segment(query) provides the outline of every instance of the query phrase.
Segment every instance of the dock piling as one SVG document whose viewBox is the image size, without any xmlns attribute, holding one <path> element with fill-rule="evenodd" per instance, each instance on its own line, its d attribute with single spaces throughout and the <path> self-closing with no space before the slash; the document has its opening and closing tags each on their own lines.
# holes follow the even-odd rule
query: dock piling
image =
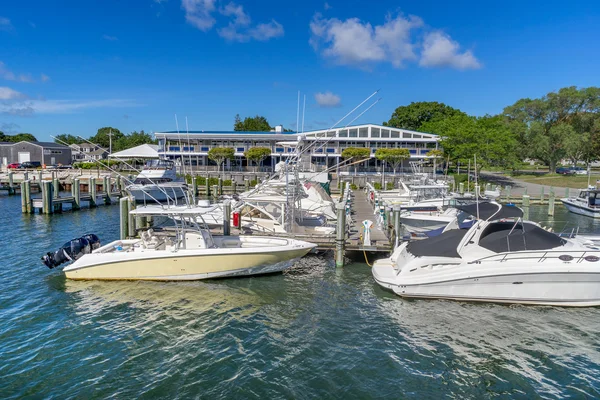
<svg viewBox="0 0 600 400">
<path fill-rule="evenodd" d="M 465 190 L 464 189 L 464 182 L 460 182 L 459 185 L 459 193 L 462 195 L 464 195 Z"/>
<path fill-rule="evenodd" d="M 97 193 L 96 178 L 92 177 L 89 180 L 89 191 L 90 197 L 89 206 L 92 207 L 96 207 L 97 195 Z"/>
<path fill-rule="evenodd" d="M 523 194 L 522 201 L 522 206 L 525 207 L 529 207 L 530 203 L 530 196 L 526 194 Z"/>
<path fill-rule="evenodd" d="M 53 183 L 53 196 L 54 198 L 58 198 L 59 197 L 60 187 L 60 183 L 58 178 L 56 174 L 55 174 L 52 181 Z"/>
<path fill-rule="evenodd" d="M 394 249 L 398 246 L 399 242 L 399 235 L 401 227 L 400 219 L 401 213 L 401 206 L 399 205 L 395 205 L 393 206 L 394 214 L 394 222 L 393 220 L 395 235 L 395 240 L 393 244 Z"/>
<path fill-rule="evenodd" d="M 554 215 L 555 199 L 555 195 L 554 190 L 551 186 L 549 194 L 548 207 L 548 214 L 549 216 L 553 216 Z"/>
<path fill-rule="evenodd" d="M 250 182 L 248 178 L 244 178 L 245 193 L 246 192 L 250 191 L 249 190 L 250 184 Z"/>
<path fill-rule="evenodd" d="M 128 227 L 128 235 L 132 238 L 136 236 L 136 221 L 135 217 L 129 212 L 136 208 L 135 197 L 127 197 L 128 199 L 127 207 Z"/>
<path fill-rule="evenodd" d="M 545 188 L 544 186 L 541 187 L 540 200 L 540 204 L 544 204 Z"/>
<path fill-rule="evenodd" d="M 51 181 L 45 181 L 41 183 L 42 195 L 42 212 L 45 214 L 52 214 L 54 210 L 53 203 L 53 196 L 52 192 L 53 190 L 53 186 Z"/>
<path fill-rule="evenodd" d="M 110 191 L 111 193 L 110 181 L 110 177 L 108 176 L 104 176 L 103 180 L 103 184 L 104 194 L 105 195 L 104 200 L 105 204 L 107 205 L 111 204 Z"/>
<path fill-rule="evenodd" d="M 198 197 L 199 192 L 198 187 L 198 182 L 195 176 L 192 175 L 192 179 L 193 195 L 194 198 Z"/>
<path fill-rule="evenodd" d="M 344 266 L 344 260 L 346 233 L 346 215 L 345 204 L 342 202 L 336 205 L 337 218 L 336 241 L 336 267 L 340 268 Z"/>
<path fill-rule="evenodd" d="M 22 213 L 27 213 L 28 207 L 28 205 L 27 205 L 29 201 L 26 194 L 27 193 L 26 188 L 26 181 L 24 181 L 20 183 L 21 189 L 21 197 Z"/>
<path fill-rule="evenodd" d="M 9 188 L 8 193 L 9 195 L 13 195 L 15 194 L 14 179 L 14 172 L 10 171 L 9 173 L 8 171 Z"/>
<path fill-rule="evenodd" d="M 73 182 L 72 188 L 73 204 L 72 208 L 75 210 L 80 209 L 81 203 L 80 190 L 81 190 L 79 178 L 75 178 Z"/>
<path fill-rule="evenodd" d="M 222 178 L 218 178 L 218 194 L 221 195 L 223 194 L 223 182 Z"/>
<path fill-rule="evenodd" d="M 206 197 L 210 197 L 211 193 L 210 182 L 210 176 L 211 175 L 207 174 L 205 180 Z"/>
<path fill-rule="evenodd" d="M 217 199 L 218 197 L 218 185 L 213 185 L 212 188 L 212 192 L 214 199 Z"/>
<path fill-rule="evenodd" d="M 122 197 L 119 202 L 120 210 L 120 239 L 122 240 L 126 239 L 129 231 L 128 228 L 128 221 L 129 197 Z"/>
<path fill-rule="evenodd" d="M 230 231 L 231 221 L 230 222 L 231 214 L 231 202 L 227 199 L 223 204 L 223 234 L 224 236 L 228 236 L 230 235 Z"/>
</svg>

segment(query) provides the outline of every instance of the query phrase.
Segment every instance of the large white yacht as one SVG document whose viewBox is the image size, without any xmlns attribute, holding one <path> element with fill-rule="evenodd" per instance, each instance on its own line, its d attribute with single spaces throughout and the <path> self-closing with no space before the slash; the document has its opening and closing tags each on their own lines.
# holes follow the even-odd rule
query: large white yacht
<svg viewBox="0 0 600 400">
<path fill-rule="evenodd" d="M 600 218 L 600 191 L 592 187 L 588 189 L 581 189 L 577 197 L 562 198 L 561 201 L 570 212 L 595 218 Z"/>
<path fill-rule="evenodd" d="M 200 227 L 196 221 L 205 209 L 199 211 L 196 207 L 178 206 L 164 207 L 155 205 L 142 207 L 130 211 L 135 216 L 166 217 L 175 221 L 175 226 L 170 229 L 142 231 L 139 239 L 117 240 L 100 247 L 98 238 L 94 235 L 87 235 L 66 244 L 55 252 L 46 254 L 42 259 L 48 267 L 53 268 L 64 262 L 73 261 L 63 269 L 68 279 L 88 280 L 143 280 L 166 281 L 191 280 L 254 275 L 282 271 L 317 246 L 303 241 L 284 238 L 253 236 L 214 236 L 207 230 Z"/>
<path fill-rule="evenodd" d="M 502 206 L 496 203 L 484 203 L 458 207 L 463 211 L 481 218 L 469 229 L 452 229 L 432 238 L 404 243 L 395 250 L 391 257 L 375 262 L 372 272 L 377 283 L 403 297 L 412 298 L 431 298 L 456 300 L 564 306 L 600 306 L 600 249 L 597 238 L 563 238 L 542 228 L 537 224 L 522 220 L 522 210 L 516 207 Z"/>
<path fill-rule="evenodd" d="M 169 160 L 160 159 L 148 161 L 143 169 L 131 185 L 127 186 L 126 190 L 135 198 L 137 202 L 176 202 L 177 200 L 185 197 L 187 190 L 187 186 L 184 180 L 177 176 L 175 164 Z"/>
</svg>

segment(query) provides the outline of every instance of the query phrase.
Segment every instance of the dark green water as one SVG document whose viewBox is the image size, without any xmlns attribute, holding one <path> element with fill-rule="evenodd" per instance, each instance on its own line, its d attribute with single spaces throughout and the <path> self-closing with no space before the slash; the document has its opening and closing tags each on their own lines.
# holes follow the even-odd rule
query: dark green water
<svg viewBox="0 0 600 400">
<path fill-rule="evenodd" d="M 441 301 L 405 301 L 377 287 L 366 265 L 355 263 L 337 271 L 330 262 L 314 258 L 306 259 L 287 273 L 262 277 L 186 283 L 86 282 L 67 282 L 60 271 L 50 271 L 39 262 L 40 255 L 89 230 L 98 234 L 105 243 L 118 236 L 118 207 L 105 207 L 49 217 L 20 215 L 20 197 L 0 197 L 2 260 L 0 274 L 0 398 L 294 398 L 537 398 L 600 398 L 600 310 L 467 304 Z M 542 209 L 530 209 L 530 218 L 561 230 L 565 222 L 580 223 L 584 232 L 600 232 L 600 225 L 585 217 L 577 218 L 557 207 L 557 216 L 550 222 Z"/>
</svg>

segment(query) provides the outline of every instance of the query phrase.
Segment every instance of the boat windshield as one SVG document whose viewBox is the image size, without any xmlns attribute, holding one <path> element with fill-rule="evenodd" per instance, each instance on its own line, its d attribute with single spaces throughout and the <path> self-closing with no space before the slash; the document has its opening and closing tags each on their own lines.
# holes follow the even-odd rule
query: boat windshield
<svg viewBox="0 0 600 400">
<path fill-rule="evenodd" d="M 161 159 L 156 159 L 158 160 L 151 160 L 147 161 L 145 165 L 145 169 L 173 169 L 174 165 L 173 161 Z"/>
</svg>

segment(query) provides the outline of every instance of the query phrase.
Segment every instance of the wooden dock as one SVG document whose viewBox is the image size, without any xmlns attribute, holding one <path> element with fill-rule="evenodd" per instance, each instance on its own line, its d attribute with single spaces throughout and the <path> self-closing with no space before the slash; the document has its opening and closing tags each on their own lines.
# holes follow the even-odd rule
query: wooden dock
<svg viewBox="0 0 600 400">
<path fill-rule="evenodd" d="M 351 211 L 351 221 L 349 221 L 349 229 L 346 246 L 347 250 L 369 251 L 380 252 L 390 252 L 390 241 L 386 234 L 377 224 L 377 214 L 374 213 L 374 207 L 369 203 L 366 192 L 360 190 L 352 192 Z M 363 245 L 364 232 L 363 223 L 366 220 L 373 222 L 370 235 L 371 239 L 371 246 L 367 246 Z"/>
</svg>

